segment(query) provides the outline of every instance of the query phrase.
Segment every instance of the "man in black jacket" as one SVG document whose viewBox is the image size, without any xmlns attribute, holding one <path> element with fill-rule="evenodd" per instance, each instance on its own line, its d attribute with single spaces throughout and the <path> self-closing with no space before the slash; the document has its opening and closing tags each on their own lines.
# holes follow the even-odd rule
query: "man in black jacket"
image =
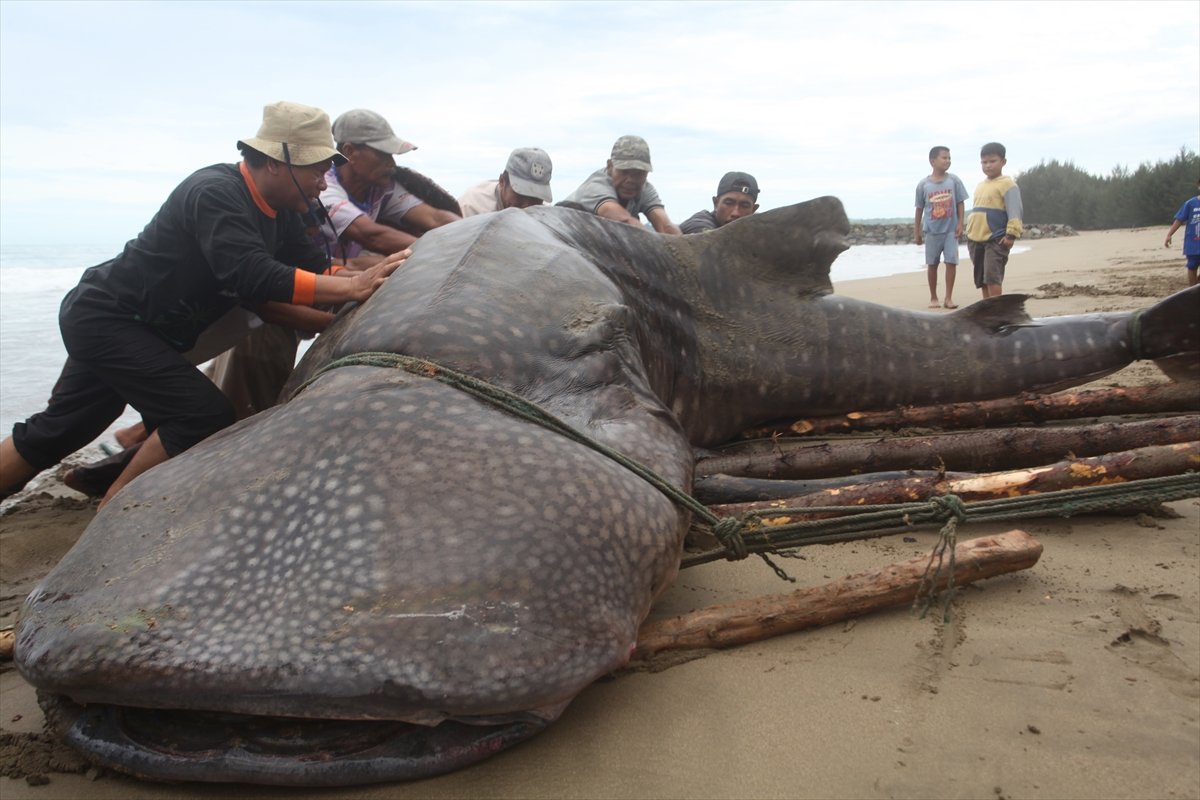
<svg viewBox="0 0 1200 800">
<path fill-rule="evenodd" d="M 287 102 L 266 105 L 258 135 L 238 142 L 244 160 L 239 164 L 219 164 L 198 170 L 177 187 L 145 229 L 116 258 L 87 270 L 62 303 L 59 320 L 68 358 L 45 410 L 14 426 L 12 436 L 0 443 L 0 498 L 20 489 L 30 478 L 97 438 L 130 404 L 139 411 L 151 434 L 102 499 L 101 507 L 138 474 L 183 451 L 234 421 L 230 402 L 185 356 L 205 329 L 236 305 L 276 309 L 276 319 L 300 322 L 313 305 L 366 300 L 406 256 L 406 251 L 394 254 L 368 270 L 333 276 L 326 253 L 312 242 L 301 215 L 312 212 L 325 185 L 324 174 L 338 154 L 333 145 L 328 116 L 320 109 Z"/>
</svg>

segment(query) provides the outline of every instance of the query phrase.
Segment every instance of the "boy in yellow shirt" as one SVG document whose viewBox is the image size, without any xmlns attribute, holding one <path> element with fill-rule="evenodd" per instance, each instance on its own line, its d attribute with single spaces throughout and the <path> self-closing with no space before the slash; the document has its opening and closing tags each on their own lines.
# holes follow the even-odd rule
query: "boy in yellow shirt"
<svg viewBox="0 0 1200 800">
<path fill-rule="evenodd" d="M 972 209 L 967 218 L 968 249 L 973 263 L 975 284 L 984 298 L 1001 295 L 1005 268 L 1012 247 L 1022 232 L 1022 203 L 1019 189 L 1013 178 L 1001 174 L 1006 161 L 1006 149 L 1001 143 L 991 142 L 981 147 L 981 167 L 987 179 L 976 186 Z"/>
</svg>

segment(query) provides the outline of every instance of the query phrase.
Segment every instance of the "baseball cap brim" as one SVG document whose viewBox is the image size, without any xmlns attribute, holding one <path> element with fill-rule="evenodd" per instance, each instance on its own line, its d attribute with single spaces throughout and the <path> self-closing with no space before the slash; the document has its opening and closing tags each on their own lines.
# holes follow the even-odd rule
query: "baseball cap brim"
<svg viewBox="0 0 1200 800">
<path fill-rule="evenodd" d="M 418 149 L 417 146 L 396 136 L 386 138 L 374 141 L 362 142 L 368 146 L 385 153 L 400 155 Z"/>
<path fill-rule="evenodd" d="M 509 183 L 512 189 L 518 194 L 524 196 L 537 198 L 547 203 L 552 203 L 552 194 L 550 186 L 546 184 L 541 184 L 516 177 L 510 173 L 508 177 Z"/>
<path fill-rule="evenodd" d="M 613 168 L 624 170 L 641 170 L 647 172 L 654 171 L 651 165 L 648 161 L 636 160 L 622 160 L 612 159 Z"/>
</svg>

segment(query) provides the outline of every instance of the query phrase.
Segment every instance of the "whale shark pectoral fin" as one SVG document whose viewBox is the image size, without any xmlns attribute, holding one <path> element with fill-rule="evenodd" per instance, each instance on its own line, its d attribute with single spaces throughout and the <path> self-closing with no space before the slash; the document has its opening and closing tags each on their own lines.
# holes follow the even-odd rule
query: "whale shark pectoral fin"
<svg viewBox="0 0 1200 800">
<path fill-rule="evenodd" d="M 1200 383 L 1200 354 L 1194 353 L 1181 353 L 1152 361 L 1167 378 L 1176 383 Z"/>
<path fill-rule="evenodd" d="M 668 245 L 682 261 L 695 263 L 700 271 L 713 270 L 717 272 L 784 281 L 802 294 L 820 295 L 832 293 L 830 270 L 835 259 L 850 246 L 845 241 L 851 227 L 841 202 L 835 197 L 821 197 L 809 201 L 743 217 L 704 235 L 669 237 Z"/>
</svg>

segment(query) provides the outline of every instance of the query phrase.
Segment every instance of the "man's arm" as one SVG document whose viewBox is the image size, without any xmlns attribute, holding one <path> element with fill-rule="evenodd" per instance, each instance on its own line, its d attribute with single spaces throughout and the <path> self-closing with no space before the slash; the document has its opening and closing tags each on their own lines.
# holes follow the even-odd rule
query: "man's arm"
<svg viewBox="0 0 1200 800">
<path fill-rule="evenodd" d="M 923 207 L 917 206 L 915 210 L 914 225 L 914 242 L 919 245 L 923 244 L 923 232 L 922 227 L 923 211 Z"/>
<path fill-rule="evenodd" d="M 405 227 L 415 231 L 425 232 L 461 219 L 458 215 L 448 211 L 436 208 L 426 203 L 421 203 L 405 213 L 402 219 Z M 392 252 L 384 250 L 379 252 Z"/>
<path fill-rule="evenodd" d="M 367 249 L 379 253 L 394 253 L 405 249 L 415 242 L 417 237 L 393 227 L 376 222 L 364 213 L 353 220 L 346 228 L 343 235 Z"/>
<path fill-rule="evenodd" d="M 322 333 L 335 316 L 327 311 L 323 311 L 310 307 L 269 301 L 259 305 L 254 312 L 265 322 L 291 328 L 306 333 Z"/>
<path fill-rule="evenodd" d="M 363 301 L 369 298 L 392 272 L 412 253 L 406 249 L 392 254 L 370 268 L 357 272 L 351 272 L 348 276 L 336 275 L 316 275 L 312 299 L 312 305 L 327 305 L 353 301 Z"/>
<path fill-rule="evenodd" d="M 965 211 L 965 206 L 964 201 L 960 200 L 957 204 L 957 214 L 955 232 L 955 238 L 960 239 L 962 235 L 964 227 Z"/>
<path fill-rule="evenodd" d="M 682 235 L 681 230 L 671 221 L 664 208 L 660 206 L 651 209 L 645 212 L 648 220 L 656 231 L 663 234 L 676 235 Z"/>
<path fill-rule="evenodd" d="M 1164 246 L 1168 248 L 1172 247 L 1172 238 L 1174 233 L 1182 226 L 1183 222 L 1179 219 L 1175 219 L 1170 227 L 1165 240 Z"/>
<path fill-rule="evenodd" d="M 696 234 L 710 230 L 714 230 L 716 226 L 712 223 L 710 218 L 706 217 L 703 212 L 699 212 L 680 224 L 679 228 L 683 235 Z"/>
<path fill-rule="evenodd" d="M 629 214 L 624 207 L 614 200 L 606 200 L 597 207 L 595 213 L 599 216 L 622 223 L 640 227 L 641 223 L 639 219 Z"/>
<path fill-rule="evenodd" d="M 385 256 L 373 253 L 368 254 L 364 253 L 347 259 L 334 258 L 331 263 L 335 269 L 329 274 L 335 274 L 340 273 L 346 276 L 373 266 L 383 260 Z"/>
</svg>

